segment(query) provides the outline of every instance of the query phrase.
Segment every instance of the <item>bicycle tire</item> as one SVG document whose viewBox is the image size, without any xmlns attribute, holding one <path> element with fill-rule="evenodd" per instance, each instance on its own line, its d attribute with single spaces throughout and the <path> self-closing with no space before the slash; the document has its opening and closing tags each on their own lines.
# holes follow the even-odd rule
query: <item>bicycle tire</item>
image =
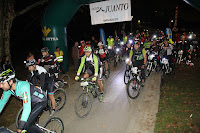
<svg viewBox="0 0 200 133">
<path fill-rule="evenodd" d="M 61 88 L 59 88 L 55 90 L 54 93 L 54 97 L 56 102 L 56 106 L 55 111 L 57 112 L 61 110 L 64 106 L 66 104 L 66 100 L 67 98 L 65 90 Z M 50 104 L 49 102 L 50 110 L 50 114 L 52 110 L 52 105 L 50 100 L 49 99 Z M 61 104 L 59 104 L 61 100 L 62 101 L 64 102 Z"/>
<path fill-rule="evenodd" d="M 15 122 L 16 127 L 18 128 L 19 122 L 23 111 L 23 107 L 21 107 L 17 114 L 17 116 Z"/>
<path fill-rule="evenodd" d="M 49 119 L 48 119 L 46 123 L 45 123 L 43 127 L 48 129 L 49 130 L 50 130 L 57 133 L 64 133 L 64 127 L 63 123 L 61 119 L 57 117 L 53 117 Z M 60 129 L 56 129 L 54 128 L 56 124 L 52 123 L 56 121 L 57 121 L 58 122 L 60 127 L 62 127 Z"/>
<path fill-rule="evenodd" d="M 134 79 L 131 79 L 128 83 L 126 88 L 128 96 L 132 99 L 136 99 L 140 94 L 140 87 L 139 82 L 136 78 L 132 78 Z M 130 86 L 133 85 L 133 81 L 134 83 L 134 85 L 135 87 Z"/>
<path fill-rule="evenodd" d="M 64 86 L 68 87 L 69 88 L 70 88 L 71 82 L 71 80 L 69 76 L 70 75 L 64 74 L 61 79 L 63 80 L 64 84 Z"/>
<path fill-rule="evenodd" d="M 128 84 L 128 83 L 130 79 L 130 77 L 129 70 L 125 70 L 124 77 L 124 83 L 127 84 Z"/>
<path fill-rule="evenodd" d="M 78 95 L 80 96 L 76 99 L 75 104 L 75 111 L 76 115 L 80 118 L 84 118 L 85 117 L 90 113 L 92 106 L 92 99 L 89 95 L 89 93 L 83 92 L 85 93 L 81 93 L 81 95 Z M 81 109 L 83 107 L 84 108 L 88 108 L 86 109 L 85 109 L 84 113 L 81 113 L 78 107 L 81 106 Z M 81 103 L 80 105 L 79 101 L 82 97 Z"/>
</svg>

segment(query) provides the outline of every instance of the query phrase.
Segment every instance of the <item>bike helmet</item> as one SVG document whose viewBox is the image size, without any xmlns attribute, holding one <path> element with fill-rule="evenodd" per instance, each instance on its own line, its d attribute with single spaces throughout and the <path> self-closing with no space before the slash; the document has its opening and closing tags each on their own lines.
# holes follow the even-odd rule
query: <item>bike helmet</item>
<svg viewBox="0 0 200 133">
<path fill-rule="evenodd" d="M 103 43 L 101 42 L 99 42 L 97 46 L 103 46 Z"/>
<path fill-rule="evenodd" d="M 79 42 L 82 44 L 85 44 L 85 41 L 83 40 Z"/>
<path fill-rule="evenodd" d="M 41 49 L 41 52 L 48 52 L 49 51 L 48 47 L 45 47 Z"/>
<path fill-rule="evenodd" d="M 26 62 L 26 66 L 28 66 L 26 67 L 36 65 L 36 60 L 34 59 L 30 59 L 30 60 Z"/>
<path fill-rule="evenodd" d="M 14 78 L 15 78 L 15 73 L 10 69 L 7 70 L 2 72 L 1 71 L 0 78 L 0 83 L 7 82 Z"/>
<path fill-rule="evenodd" d="M 91 52 L 92 50 L 93 49 L 89 46 L 87 44 L 84 48 L 84 52 Z"/>
</svg>

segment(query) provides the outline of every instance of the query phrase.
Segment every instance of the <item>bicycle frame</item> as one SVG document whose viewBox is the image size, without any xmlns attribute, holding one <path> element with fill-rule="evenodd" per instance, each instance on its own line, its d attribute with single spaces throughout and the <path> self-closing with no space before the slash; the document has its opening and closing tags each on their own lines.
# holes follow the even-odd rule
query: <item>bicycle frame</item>
<svg viewBox="0 0 200 133">
<path fill-rule="evenodd" d="M 37 126 L 43 131 L 47 131 L 49 133 L 55 133 L 57 132 L 51 131 L 50 130 L 43 127 L 37 124 L 35 125 Z"/>
</svg>

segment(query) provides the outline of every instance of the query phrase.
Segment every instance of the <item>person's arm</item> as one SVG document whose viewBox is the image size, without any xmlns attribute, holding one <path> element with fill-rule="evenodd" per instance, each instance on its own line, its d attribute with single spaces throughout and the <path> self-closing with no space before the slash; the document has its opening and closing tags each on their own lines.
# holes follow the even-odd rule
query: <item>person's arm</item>
<svg viewBox="0 0 200 133">
<path fill-rule="evenodd" d="M 81 60 L 81 63 L 78 70 L 77 75 L 79 76 L 85 63 L 86 57 L 84 55 Z"/>
<path fill-rule="evenodd" d="M 131 60 L 133 55 L 133 50 L 130 50 L 129 57 L 128 65 L 130 65 Z"/>
<path fill-rule="evenodd" d="M 146 52 L 144 48 L 143 47 L 142 51 L 144 58 L 144 65 L 146 65 L 147 59 Z"/>
<path fill-rule="evenodd" d="M 27 121 L 31 112 L 31 101 L 30 88 L 30 84 L 27 82 L 23 81 L 23 85 L 19 86 L 21 87 L 20 90 L 20 94 L 23 98 L 23 110 L 19 125 L 17 129 L 23 129 L 25 124 Z"/>
<path fill-rule="evenodd" d="M 9 91 L 4 91 L 1 97 L 0 102 L 0 115 L 2 111 L 9 99 L 11 95 L 11 92 Z"/>
<path fill-rule="evenodd" d="M 98 63 L 99 65 L 98 59 L 96 55 L 93 55 L 94 65 L 95 72 L 94 76 L 97 77 L 98 75 L 98 68 L 99 70 L 98 66 L 99 68 Z"/>
</svg>

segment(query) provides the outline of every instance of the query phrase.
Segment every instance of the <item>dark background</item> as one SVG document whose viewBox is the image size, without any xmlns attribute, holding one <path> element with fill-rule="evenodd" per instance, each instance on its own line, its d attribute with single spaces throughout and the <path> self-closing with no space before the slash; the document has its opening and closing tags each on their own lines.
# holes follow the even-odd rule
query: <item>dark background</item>
<svg viewBox="0 0 200 133">
<path fill-rule="evenodd" d="M 133 18 L 132 23 L 132 31 L 134 32 L 138 29 L 153 29 L 160 29 L 164 31 L 166 27 L 168 27 L 170 22 L 175 16 L 175 9 L 177 5 L 179 5 L 178 24 L 178 28 L 181 29 L 185 28 L 186 32 L 192 31 L 197 34 L 200 30 L 200 13 L 195 9 L 181 0 L 135 0 L 131 0 L 132 8 L 132 14 Z M 44 13 L 49 3 L 48 3 L 41 6 L 39 6 L 18 17 L 15 18 L 12 25 L 11 33 L 11 52 L 12 60 L 14 67 L 22 63 L 23 60 L 25 60 L 28 53 L 32 52 L 36 54 L 36 58 L 40 58 L 40 50 L 42 47 L 42 43 L 41 20 Z M 126 23 L 126 33 L 131 32 L 131 22 L 120 22 L 116 23 L 95 25 L 91 25 L 91 20 L 90 16 L 89 5 L 83 5 L 77 12 L 74 16 L 70 22 L 67 27 L 67 34 L 68 44 L 69 50 L 73 45 L 74 41 L 86 40 L 90 40 L 91 36 L 94 35 L 98 41 L 99 39 L 99 29 L 102 28 L 105 30 L 106 38 L 110 35 L 114 35 L 114 31 L 117 30 L 119 34 L 123 23 Z M 15 7 L 15 11 L 20 11 L 38 0 L 28 0 L 24 1 L 20 0 L 16 0 Z M 141 22 L 140 27 L 137 23 L 139 19 Z"/>
</svg>

